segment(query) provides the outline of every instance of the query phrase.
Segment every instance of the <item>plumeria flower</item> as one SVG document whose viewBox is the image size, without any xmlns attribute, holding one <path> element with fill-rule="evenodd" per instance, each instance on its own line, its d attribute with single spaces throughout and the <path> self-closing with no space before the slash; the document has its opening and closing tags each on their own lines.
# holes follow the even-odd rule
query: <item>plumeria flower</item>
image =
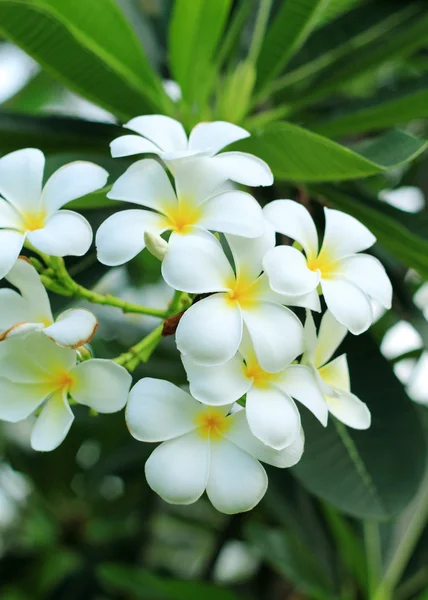
<svg viewBox="0 0 428 600">
<path fill-rule="evenodd" d="M 325 230 L 323 242 L 320 251 L 316 227 L 308 211 L 301 205 L 291 200 L 277 200 L 265 206 L 265 215 L 277 232 L 290 237 L 301 245 L 305 254 L 290 246 L 278 246 L 266 255 L 263 264 L 270 280 L 271 287 L 277 292 L 287 294 L 305 294 L 315 289 L 320 284 L 328 309 L 332 312 L 336 319 L 354 334 L 360 334 L 369 328 L 373 320 L 373 313 L 370 299 L 376 300 L 387 309 L 391 308 L 392 294 L 392 286 L 383 266 L 375 257 L 364 254 L 357 254 L 373 245 L 376 239 L 368 229 L 353 217 L 339 211 L 325 208 Z"/>
<path fill-rule="evenodd" d="M 78 161 L 66 165 L 57 170 L 48 180 L 42 190 L 45 157 L 40 150 L 29 148 L 10 153 L 0 159 L 0 278 L 4 277 L 15 263 L 26 239 L 38 250 L 53 256 L 84 255 L 90 247 L 92 240 L 92 230 L 86 219 L 76 212 L 59 209 L 68 202 L 92 192 L 104 186 L 109 174 L 102 168 L 90 162 Z"/>
<path fill-rule="evenodd" d="M 212 171 L 203 166 L 196 168 L 194 164 L 184 163 L 177 167 L 175 177 L 176 191 L 172 186 L 166 173 L 159 163 L 152 159 L 145 159 L 135 163 L 116 181 L 108 195 L 109 198 L 137 204 L 146 209 L 131 209 L 114 214 L 103 223 L 97 233 L 96 240 L 99 260 L 104 264 L 113 266 L 125 263 L 142 251 L 145 246 L 145 232 L 149 231 L 155 234 L 171 231 L 171 237 L 192 235 L 196 232 L 211 230 L 249 237 L 257 237 L 263 233 L 264 221 L 262 209 L 255 199 L 247 193 L 234 190 L 218 191 L 220 183 L 217 177 L 212 177 Z"/>
<path fill-rule="evenodd" d="M 217 406 L 233 403 L 246 394 L 246 416 L 251 433 L 266 445 L 278 450 L 284 449 L 297 439 L 301 428 L 300 415 L 293 398 L 301 402 L 326 426 L 328 416 L 328 408 L 311 369 L 300 364 L 289 364 L 281 371 L 274 373 L 267 372 L 260 365 L 248 336 L 244 334 L 239 353 L 225 364 L 210 367 L 199 365 L 187 356 L 182 357 L 190 385 L 190 391 L 193 397 L 206 405 Z"/>
<path fill-rule="evenodd" d="M 269 167 L 264 161 L 250 154 L 235 151 L 218 154 L 222 149 L 236 141 L 249 137 L 251 135 L 245 129 L 224 121 L 206 122 L 200 123 L 194 127 L 188 139 L 182 124 L 166 115 L 150 115 L 133 118 L 124 126 L 135 133 L 117 138 L 111 144 L 111 152 L 113 157 L 120 157 L 144 153 L 152 153 L 158 155 L 169 167 L 175 173 L 177 162 L 202 157 L 212 170 L 222 177 L 248 186 L 270 186 L 273 182 L 273 176 Z"/>
<path fill-rule="evenodd" d="M 311 312 L 307 311 L 305 326 L 305 352 L 302 358 L 302 364 L 308 365 L 313 371 L 318 381 L 319 386 L 327 403 L 329 412 L 346 425 L 355 429 L 366 429 L 370 427 L 371 421 L 371 415 L 367 405 L 350 391 L 350 379 L 346 354 L 341 355 L 333 360 L 330 360 L 346 335 L 347 329 L 336 320 L 331 312 L 327 311 L 322 318 L 317 336 L 315 325 Z"/>
<path fill-rule="evenodd" d="M 264 497 L 268 483 L 266 472 L 258 460 L 280 468 L 290 467 L 298 462 L 303 452 L 304 440 L 302 431 L 293 443 L 284 450 L 278 451 L 267 447 L 251 434 L 246 419 L 244 409 L 231 413 L 232 406 L 212 407 L 201 404 L 185 392 L 167 381 L 146 378 L 139 381 L 131 391 L 126 411 L 126 421 L 131 434 L 138 440 L 148 442 L 163 442 L 152 453 L 145 466 L 145 473 L 149 486 L 166 501 L 170 503 L 187 505 L 196 502 L 206 490 L 208 497 L 216 509 L 229 515 L 250 510 Z"/>
<path fill-rule="evenodd" d="M 101 413 L 112 413 L 120 410 L 125 406 L 132 379 L 130 375 L 124 368 L 109 360 L 99 359 L 91 359 L 77 364 L 77 351 L 60 347 L 39 332 L 33 332 L 25 338 L 19 337 L 9 339 L 0 345 L 0 419 L 14 423 L 27 418 L 40 407 L 42 408 L 32 431 L 31 442 L 33 449 L 43 451 L 53 450 L 61 444 L 71 427 L 74 417 L 69 405 L 70 396 L 77 404 L 88 406 Z"/>
<path fill-rule="evenodd" d="M 28 261 L 25 257 L 20 257 L 10 271 L 6 278 L 20 293 L 8 288 L 0 289 L 0 342 L 13 336 L 26 335 L 32 331 L 39 330 L 61 346 L 77 348 L 89 342 L 97 330 L 98 322 L 95 316 L 91 311 L 84 309 L 71 309 L 60 314 L 55 322 L 52 313 L 48 295 L 35 268 Z"/>
<path fill-rule="evenodd" d="M 282 305 L 288 302 L 289 297 L 281 296 L 270 289 L 266 275 L 262 274 L 262 259 L 267 249 L 275 244 L 273 231 L 269 226 L 264 235 L 252 240 L 236 236 L 227 236 L 235 264 L 235 272 L 217 239 L 209 233 L 185 237 L 178 236 L 171 240 L 169 250 L 162 264 L 162 273 L 165 280 L 171 287 L 190 293 L 209 295 L 193 304 L 184 314 L 179 323 L 176 334 L 177 347 L 183 355 L 187 355 L 199 364 L 207 365 L 221 364 L 231 359 L 236 353 L 241 343 L 244 324 L 252 341 L 259 364 L 265 371 L 276 372 L 282 369 L 303 351 L 303 328 L 297 316 L 290 310 Z M 314 297 L 294 298 L 295 304 L 312 307 L 319 301 L 316 292 Z"/>
</svg>

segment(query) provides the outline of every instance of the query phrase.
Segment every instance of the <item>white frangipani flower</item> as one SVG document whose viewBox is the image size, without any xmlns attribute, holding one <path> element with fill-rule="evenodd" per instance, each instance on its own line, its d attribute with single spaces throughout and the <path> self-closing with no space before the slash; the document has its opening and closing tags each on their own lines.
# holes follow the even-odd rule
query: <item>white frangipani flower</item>
<svg viewBox="0 0 428 600">
<path fill-rule="evenodd" d="M 78 161 L 66 165 L 57 170 L 48 180 L 42 190 L 45 157 L 40 150 L 29 148 L 10 153 L 0 159 L 0 280 L 7 274 L 15 263 L 27 239 L 36 249 L 49 255 L 62 257 L 68 255 L 81 256 L 86 253 L 92 243 L 92 230 L 87 220 L 78 213 L 67 210 L 58 210 L 65 204 L 103 187 L 107 181 L 108 173 L 102 168 L 90 162 Z"/>
<path fill-rule="evenodd" d="M 32 432 L 31 443 L 34 450 L 49 451 L 59 446 L 66 436 L 74 419 L 68 400 L 69 396 L 79 404 L 88 406 L 101 413 L 112 413 L 120 410 L 125 406 L 132 379 L 129 373 L 122 367 L 110 360 L 93 359 L 77 364 L 77 352 L 71 349 L 58 347 L 55 343 L 39 332 L 33 332 L 25 338 L 18 337 L 9 339 L 0 345 L 0 419 L 14 423 L 25 419 L 43 405 Z"/>
<path fill-rule="evenodd" d="M 322 318 L 317 336 L 315 325 L 311 312 L 307 311 L 305 326 L 305 352 L 302 358 L 302 363 L 312 368 L 316 377 L 321 390 L 327 403 L 329 412 L 346 425 L 352 428 L 361 430 L 369 428 L 371 423 L 371 415 L 367 405 L 350 391 L 350 379 L 346 354 L 341 355 L 333 360 L 330 360 L 334 353 L 341 343 L 346 335 L 347 329 L 335 319 L 331 312 L 327 311 Z"/>
<path fill-rule="evenodd" d="M 287 303 L 289 298 L 271 291 L 266 275 L 262 274 L 262 259 L 267 249 L 274 244 L 273 230 L 267 227 L 266 234 L 253 240 L 235 236 L 226 236 L 235 261 L 235 273 L 221 245 L 213 235 L 207 233 L 185 237 L 178 236 L 171 240 L 169 250 L 162 264 L 162 273 L 165 280 L 171 287 L 190 293 L 210 295 L 193 304 L 184 314 L 179 323 L 176 334 L 177 347 L 183 355 L 187 355 L 199 364 L 208 365 L 221 364 L 231 359 L 237 352 L 242 339 L 244 323 L 252 341 L 259 364 L 268 372 L 280 371 L 303 351 L 303 328 L 297 316 L 290 310 L 282 305 Z M 293 298 L 294 304 L 312 307 L 319 300 L 315 291 L 315 297 Z"/>
<path fill-rule="evenodd" d="M 277 292 L 287 294 L 304 294 L 316 289 L 320 283 L 328 309 L 332 312 L 336 319 L 354 334 L 360 334 L 369 328 L 373 321 L 373 314 L 370 298 L 374 299 L 387 309 L 391 308 L 392 294 L 392 286 L 383 266 L 375 257 L 364 254 L 357 254 L 373 245 L 376 239 L 368 229 L 357 220 L 351 216 L 339 211 L 325 208 L 325 231 L 322 245 L 320 250 L 315 224 L 306 208 L 292 200 L 277 200 L 267 205 L 264 210 L 266 218 L 274 227 L 276 231 L 297 241 L 302 247 L 305 254 L 290 246 L 278 246 L 266 255 L 263 262 L 264 268 L 269 277 L 271 287 Z"/>
<path fill-rule="evenodd" d="M 146 378 L 139 381 L 131 391 L 126 411 L 126 421 L 131 434 L 138 440 L 148 442 L 164 442 L 155 449 L 146 463 L 145 472 L 149 486 L 166 501 L 170 503 L 187 505 L 196 502 L 206 490 L 208 497 L 216 509 L 229 515 L 250 510 L 264 497 L 268 484 L 267 475 L 259 460 L 280 468 L 291 467 L 299 461 L 303 452 L 304 440 L 302 430 L 291 445 L 280 451 L 267 447 L 250 433 L 243 409 L 230 414 L 232 406 L 208 407 L 198 402 L 187 393 L 167 381 Z"/>
<path fill-rule="evenodd" d="M 250 194 L 238 190 L 219 191 L 219 185 L 223 183 L 205 166 L 194 163 L 183 163 L 177 166 L 175 177 L 176 191 L 172 186 L 167 174 L 157 161 L 150 159 L 144 159 L 133 164 L 114 184 L 108 195 L 109 198 L 137 204 L 150 210 L 138 209 L 127 210 L 114 214 L 103 223 L 97 232 L 96 239 L 99 260 L 104 264 L 114 266 L 125 263 L 142 251 L 145 246 L 145 231 L 160 234 L 166 231 L 172 231 L 171 239 L 177 236 L 188 236 L 202 230 L 211 230 L 226 233 L 230 233 L 252 238 L 263 234 L 264 220 L 262 209 L 258 203 Z"/>
<path fill-rule="evenodd" d="M 251 431 L 261 442 L 277 450 L 281 450 L 294 442 L 299 434 L 301 426 L 299 411 L 292 398 L 297 399 L 309 409 L 321 422 L 324 426 L 327 424 L 328 408 L 311 369 L 303 365 L 289 364 L 281 371 L 274 373 L 267 372 L 260 366 L 249 338 L 244 332 L 239 353 L 226 363 L 210 367 L 199 365 L 187 356 L 182 357 L 190 385 L 190 391 L 194 398 L 207 405 L 218 406 L 233 403 L 246 394 L 245 414 Z"/>
<path fill-rule="evenodd" d="M 270 186 L 273 182 L 273 175 L 268 165 L 260 159 L 250 154 L 235 151 L 218 154 L 222 149 L 236 141 L 249 137 L 251 135 L 245 129 L 224 121 L 206 122 L 200 123 L 194 127 L 188 139 L 182 124 L 168 116 L 160 115 L 147 115 L 131 119 L 124 127 L 131 130 L 135 133 L 117 138 L 111 144 L 111 152 L 113 157 L 121 157 L 144 153 L 152 153 L 157 155 L 175 172 L 178 161 L 188 160 L 197 157 L 204 157 L 204 161 L 209 165 L 212 172 L 222 177 L 249 186 Z"/>
<path fill-rule="evenodd" d="M 82 308 L 71 309 L 60 314 L 55 322 L 52 313 L 48 295 L 35 268 L 29 263 L 25 257 L 20 257 L 5 278 L 20 291 L 20 294 L 11 289 L 5 288 L 0 289 L 0 341 L 19 335 L 26 335 L 32 331 L 39 330 L 59 345 L 66 347 L 77 348 L 89 342 L 96 332 L 98 325 L 97 319 L 91 311 Z"/>
</svg>

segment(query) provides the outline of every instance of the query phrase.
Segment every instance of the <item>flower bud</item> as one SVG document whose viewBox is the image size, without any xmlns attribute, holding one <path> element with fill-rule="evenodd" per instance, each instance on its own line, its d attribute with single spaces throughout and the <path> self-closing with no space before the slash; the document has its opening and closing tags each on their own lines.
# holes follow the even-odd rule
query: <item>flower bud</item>
<svg viewBox="0 0 428 600">
<path fill-rule="evenodd" d="M 164 259 L 168 250 L 168 243 L 159 235 L 149 231 L 144 232 L 144 240 L 147 248 L 150 253 L 161 261 Z"/>
</svg>

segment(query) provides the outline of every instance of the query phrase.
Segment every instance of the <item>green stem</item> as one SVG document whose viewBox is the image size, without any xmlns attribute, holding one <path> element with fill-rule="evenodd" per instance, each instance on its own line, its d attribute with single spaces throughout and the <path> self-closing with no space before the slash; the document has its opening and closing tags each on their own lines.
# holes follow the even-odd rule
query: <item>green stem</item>
<svg viewBox="0 0 428 600">
<path fill-rule="evenodd" d="M 381 575 L 382 562 L 380 542 L 379 531 L 379 526 L 377 522 L 369 520 L 364 522 L 364 539 L 367 562 L 367 569 L 368 597 L 373 598 L 379 583 Z"/>
<path fill-rule="evenodd" d="M 250 46 L 248 56 L 248 61 L 255 65 L 258 58 L 265 35 L 272 4 L 272 0 L 260 0 L 260 3 L 256 19 L 256 21 Z"/>
<path fill-rule="evenodd" d="M 114 362 L 126 368 L 131 372 L 142 362 L 147 362 L 160 341 L 162 339 L 163 323 L 160 325 L 128 351 L 122 354 L 118 357 L 114 359 Z"/>
</svg>

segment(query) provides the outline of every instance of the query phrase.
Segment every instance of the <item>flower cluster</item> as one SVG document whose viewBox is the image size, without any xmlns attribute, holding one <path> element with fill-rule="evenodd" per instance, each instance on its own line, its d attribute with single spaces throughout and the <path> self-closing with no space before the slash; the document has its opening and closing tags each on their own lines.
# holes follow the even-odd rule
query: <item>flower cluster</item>
<svg viewBox="0 0 428 600">
<path fill-rule="evenodd" d="M 162 278 L 176 292 L 168 310 L 150 309 L 81 287 L 69 275 L 61 257 L 85 255 L 92 243 L 92 230 L 86 219 L 71 210 L 59 210 L 70 201 L 104 187 L 109 176 L 101 167 L 84 161 L 67 164 L 50 177 L 42 190 L 44 155 L 37 149 L 24 149 L 0 158 L 0 277 L 13 286 L 0 289 L 0 419 L 15 422 L 37 413 L 30 444 L 37 450 L 52 450 L 64 440 L 74 418 L 70 404 L 79 403 L 97 412 L 116 412 L 126 406 L 126 423 L 131 434 L 140 441 L 159 443 L 146 464 L 147 484 L 168 502 L 188 505 L 206 492 L 214 507 L 228 514 L 249 510 L 261 500 L 267 488 L 267 476 L 261 462 L 285 469 L 299 462 L 305 447 L 299 407 L 301 403 L 326 427 L 329 413 L 350 427 L 364 430 L 370 426 L 369 408 L 351 392 L 346 354 L 331 359 L 348 331 L 357 335 L 371 327 L 374 301 L 389 309 L 393 290 L 383 267 L 375 257 L 360 253 L 374 244 L 375 238 L 356 218 L 325 207 L 325 224 L 322 244 L 309 211 L 293 200 L 276 200 L 262 207 L 252 194 L 239 190 L 236 184 L 254 187 L 273 185 L 273 176 L 267 164 L 253 155 L 221 149 L 249 135 L 244 129 L 225 122 L 200 123 L 187 136 L 180 123 L 161 114 L 134 118 L 125 127 L 132 132 L 111 142 L 113 158 L 147 153 L 156 156 L 135 161 L 110 188 L 107 197 L 138 206 L 115 212 L 100 227 L 95 238 L 99 262 L 111 266 L 124 265 L 146 248 L 162 262 Z M 68 309 L 54 320 L 46 290 L 160 318 L 165 321 L 127 353 L 109 361 L 92 357 L 87 347 L 99 324 L 91 311 L 81 308 Z M 166 381 L 144 377 L 131 388 L 131 374 L 140 361 L 147 360 L 171 322 L 189 384 L 187 392 Z M 327 308 L 317 331 L 312 313 L 321 311 L 325 303 Z M 291 239 L 294 245 L 276 245 L 276 233 Z M 38 258 L 19 257 L 23 246 Z M 306 308 L 305 323 L 292 308 Z"/>
</svg>

